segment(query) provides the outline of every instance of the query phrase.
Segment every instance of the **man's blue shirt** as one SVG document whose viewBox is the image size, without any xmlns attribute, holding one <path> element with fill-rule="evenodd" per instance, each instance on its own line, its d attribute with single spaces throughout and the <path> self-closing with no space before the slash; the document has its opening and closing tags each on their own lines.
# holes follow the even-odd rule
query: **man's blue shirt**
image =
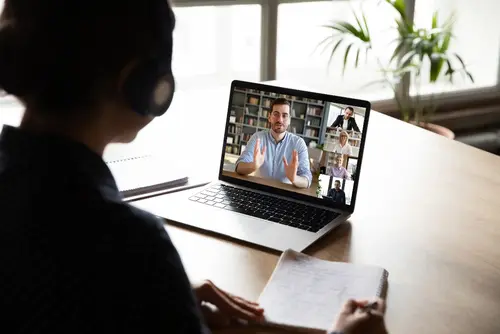
<svg viewBox="0 0 500 334">
<path fill-rule="evenodd" d="M 309 187 L 312 181 L 312 174 L 310 170 L 310 164 L 307 146 L 302 138 L 286 131 L 285 137 L 277 143 L 269 130 L 267 131 L 259 131 L 252 135 L 244 151 L 236 162 L 236 166 L 241 162 L 249 163 L 253 161 L 253 154 L 256 140 L 260 138 L 260 149 L 266 148 L 264 164 L 256 171 L 255 175 L 260 177 L 278 180 L 284 183 L 292 184 L 286 176 L 283 158 L 284 155 L 289 165 L 292 162 L 293 150 L 298 151 L 298 160 L 299 164 L 297 172 L 297 175 L 307 178 Z"/>
</svg>

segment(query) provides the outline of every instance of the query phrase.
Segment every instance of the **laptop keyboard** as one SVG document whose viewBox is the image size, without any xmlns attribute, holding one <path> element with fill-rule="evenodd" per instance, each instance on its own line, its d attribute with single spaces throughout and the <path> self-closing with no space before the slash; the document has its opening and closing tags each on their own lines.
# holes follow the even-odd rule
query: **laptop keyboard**
<svg viewBox="0 0 500 334">
<path fill-rule="evenodd" d="M 227 210 L 232 211 L 267 220 L 276 223 L 293 227 L 312 232 L 317 232 L 341 214 L 334 212 L 271 196 L 227 185 L 219 184 L 198 193 L 190 198 L 190 200 Z"/>
</svg>

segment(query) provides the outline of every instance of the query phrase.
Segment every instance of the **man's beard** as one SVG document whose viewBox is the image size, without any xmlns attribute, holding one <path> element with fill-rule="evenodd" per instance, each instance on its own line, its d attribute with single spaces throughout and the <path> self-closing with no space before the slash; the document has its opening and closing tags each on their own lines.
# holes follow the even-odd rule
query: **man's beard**
<svg viewBox="0 0 500 334">
<path fill-rule="evenodd" d="M 274 132 L 280 134 L 285 132 L 286 130 L 286 128 L 284 124 L 279 123 L 275 123 L 271 125 L 273 126 L 271 127 Z M 281 127 L 277 127 L 278 124 L 281 124 Z"/>
</svg>

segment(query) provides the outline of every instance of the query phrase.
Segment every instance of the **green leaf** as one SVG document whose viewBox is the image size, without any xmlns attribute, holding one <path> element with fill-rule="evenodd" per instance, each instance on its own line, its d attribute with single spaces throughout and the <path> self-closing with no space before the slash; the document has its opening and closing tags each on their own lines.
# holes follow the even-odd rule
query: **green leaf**
<svg viewBox="0 0 500 334">
<path fill-rule="evenodd" d="M 407 73 L 411 73 L 419 70 L 419 66 L 418 66 L 414 64 L 410 64 L 404 67 L 400 68 L 399 68 L 393 71 L 397 76 L 400 76 Z"/>
<path fill-rule="evenodd" d="M 343 39 L 340 39 L 333 48 L 330 55 L 328 63 L 328 67 L 330 67 L 331 62 L 333 58 L 335 52 L 343 41 Z"/>
<path fill-rule="evenodd" d="M 448 49 L 450 44 L 451 38 L 451 34 L 448 34 L 444 36 L 441 46 L 439 48 L 440 52 L 441 52 L 445 53 Z"/>
<path fill-rule="evenodd" d="M 446 29 L 442 28 L 433 28 L 427 32 L 427 35 L 445 35 L 450 33 L 450 31 Z"/>
<path fill-rule="evenodd" d="M 467 76 L 468 76 L 472 83 L 474 83 L 474 80 L 472 74 L 470 72 L 466 71 Z"/>
<path fill-rule="evenodd" d="M 355 68 L 357 68 L 358 67 L 359 57 L 361 50 L 359 47 L 357 50 L 355 62 Z"/>
<path fill-rule="evenodd" d="M 417 37 L 413 39 L 411 45 L 412 48 L 423 48 L 422 44 L 426 43 L 425 42 L 425 40 L 421 37 Z"/>
<path fill-rule="evenodd" d="M 350 43 L 346 49 L 344 57 L 342 73 L 342 75 L 344 75 L 347 64 L 347 61 L 350 50 L 352 47 L 354 43 Z"/>
<path fill-rule="evenodd" d="M 439 60 L 437 62 L 437 67 L 436 69 L 437 75 L 438 78 L 439 76 L 442 71 L 445 60 L 448 60 L 448 57 L 446 56 L 442 57 L 439 57 Z"/>
<path fill-rule="evenodd" d="M 331 25 L 329 26 L 325 26 L 338 31 L 342 33 L 347 34 L 352 33 L 342 25 L 340 23 L 342 22 L 335 22 Z"/>
<path fill-rule="evenodd" d="M 411 50 L 402 56 L 402 57 L 399 63 L 401 67 L 405 67 L 409 65 L 413 59 L 415 55 L 418 55 L 418 52 L 415 50 Z"/>
<path fill-rule="evenodd" d="M 334 35 L 330 35 L 332 36 L 328 36 L 318 43 L 314 49 L 313 53 L 315 53 L 319 47 L 325 44 L 322 51 L 321 50 L 321 54 L 325 51 L 326 47 L 327 47 L 332 43 Z"/>
<path fill-rule="evenodd" d="M 404 40 L 400 42 L 394 50 L 392 55 L 389 61 L 389 65 L 391 63 L 399 56 L 405 45 L 405 41 Z"/>
<path fill-rule="evenodd" d="M 449 76 L 449 79 L 450 83 L 453 83 L 453 75 L 455 72 L 449 59 L 446 60 L 447 66 L 447 72 L 446 70 L 445 75 Z"/>
<path fill-rule="evenodd" d="M 397 27 L 398 32 L 400 36 L 405 37 L 414 32 L 412 28 L 411 30 L 409 24 L 402 19 L 401 20 L 397 19 L 396 21 Z"/>
<path fill-rule="evenodd" d="M 433 13 L 432 22 L 432 29 L 436 29 L 438 26 L 438 11 L 436 11 Z"/>
<path fill-rule="evenodd" d="M 454 53 L 454 56 L 458 59 L 462 66 L 462 68 L 465 72 L 467 76 L 468 76 L 472 83 L 474 83 L 474 80 L 470 72 L 468 70 L 467 72 L 466 66 L 462 58 L 456 53 Z"/>
<path fill-rule="evenodd" d="M 362 10 L 362 17 L 364 22 L 366 35 L 368 39 L 370 42 L 371 44 L 371 40 L 369 28 L 367 23 L 366 16 Z"/>
<path fill-rule="evenodd" d="M 467 68 L 466 67 L 466 66 L 462 58 L 456 53 L 454 53 L 454 56 L 458 59 L 461 64 L 463 69 Z"/>
<path fill-rule="evenodd" d="M 336 37 L 337 37 L 341 34 L 333 34 L 329 36 L 328 36 L 319 43 L 318 44 L 315 48 L 313 52 L 314 53 L 316 52 L 319 47 L 323 45 L 323 47 L 320 53 L 321 54 L 323 54 L 329 46 L 330 46 L 336 41 Z"/>
<path fill-rule="evenodd" d="M 328 25 L 326 25 L 322 27 L 327 28 L 338 31 L 339 32 L 342 34 L 350 34 L 350 32 L 336 22 L 332 23 L 334 24 Z"/>
<path fill-rule="evenodd" d="M 352 12 L 357 24 L 359 28 L 359 32 L 364 36 L 366 36 L 366 34 L 365 34 L 363 26 L 362 26 L 360 21 L 358 17 L 354 11 L 354 9 Z"/>
<path fill-rule="evenodd" d="M 397 42 L 399 44 L 400 42 L 404 42 L 404 39 L 400 36 L 399 36 L 395 38 L 388 43 L 388 45 L 392 45 L 392 44 Z"/>
<path fill-rule="evenodd" d="M 406 9 L 405 0 L 386 0 L 386 2 L 390 4 L 400 15 L 405 21 L 407 17 L 406 14 Z"/>
<path fill-rule="evenodd" d="M 348 31 L 354 36 L 365 42 L 367 42 L 369 41 L 367 37 L 368 36 L 365 36 L 364 32 L 357 29 L 351 24 L 348 22 L 339 22 L 340 27 L 341 26 Z"/>
<path fill-rule="evenodd" d="M 430 70 L 430 82 L 432 83 L 436 82 L 439 77 L 440 72 L 444 61 L 444 57 L 443 57 L 439 54 L 432 54 L 429 58 L 431 63 Z"/>
</svg>

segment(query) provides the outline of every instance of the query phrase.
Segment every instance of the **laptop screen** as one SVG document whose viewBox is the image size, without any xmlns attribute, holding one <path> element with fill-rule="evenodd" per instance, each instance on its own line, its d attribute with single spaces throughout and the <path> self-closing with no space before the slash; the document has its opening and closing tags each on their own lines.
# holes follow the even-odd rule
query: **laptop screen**
<svg viewBox="0 0 500 334">
<path fill-rule="evenodd" d="M 363 137 L 369 102 L 289 90 L 258 85 L 251 88 L 243 83 L 239 86 L 233 83 L 228 114 L 222 170 L 222 177 L 253 183 L 257 187 L 264 186 L 294 194 L 303 195 L 333 207 L 347 207 L 353 204 L 359 170 Z M 300 95 L 289 95 L 290 92 Z"/>
</svg>

